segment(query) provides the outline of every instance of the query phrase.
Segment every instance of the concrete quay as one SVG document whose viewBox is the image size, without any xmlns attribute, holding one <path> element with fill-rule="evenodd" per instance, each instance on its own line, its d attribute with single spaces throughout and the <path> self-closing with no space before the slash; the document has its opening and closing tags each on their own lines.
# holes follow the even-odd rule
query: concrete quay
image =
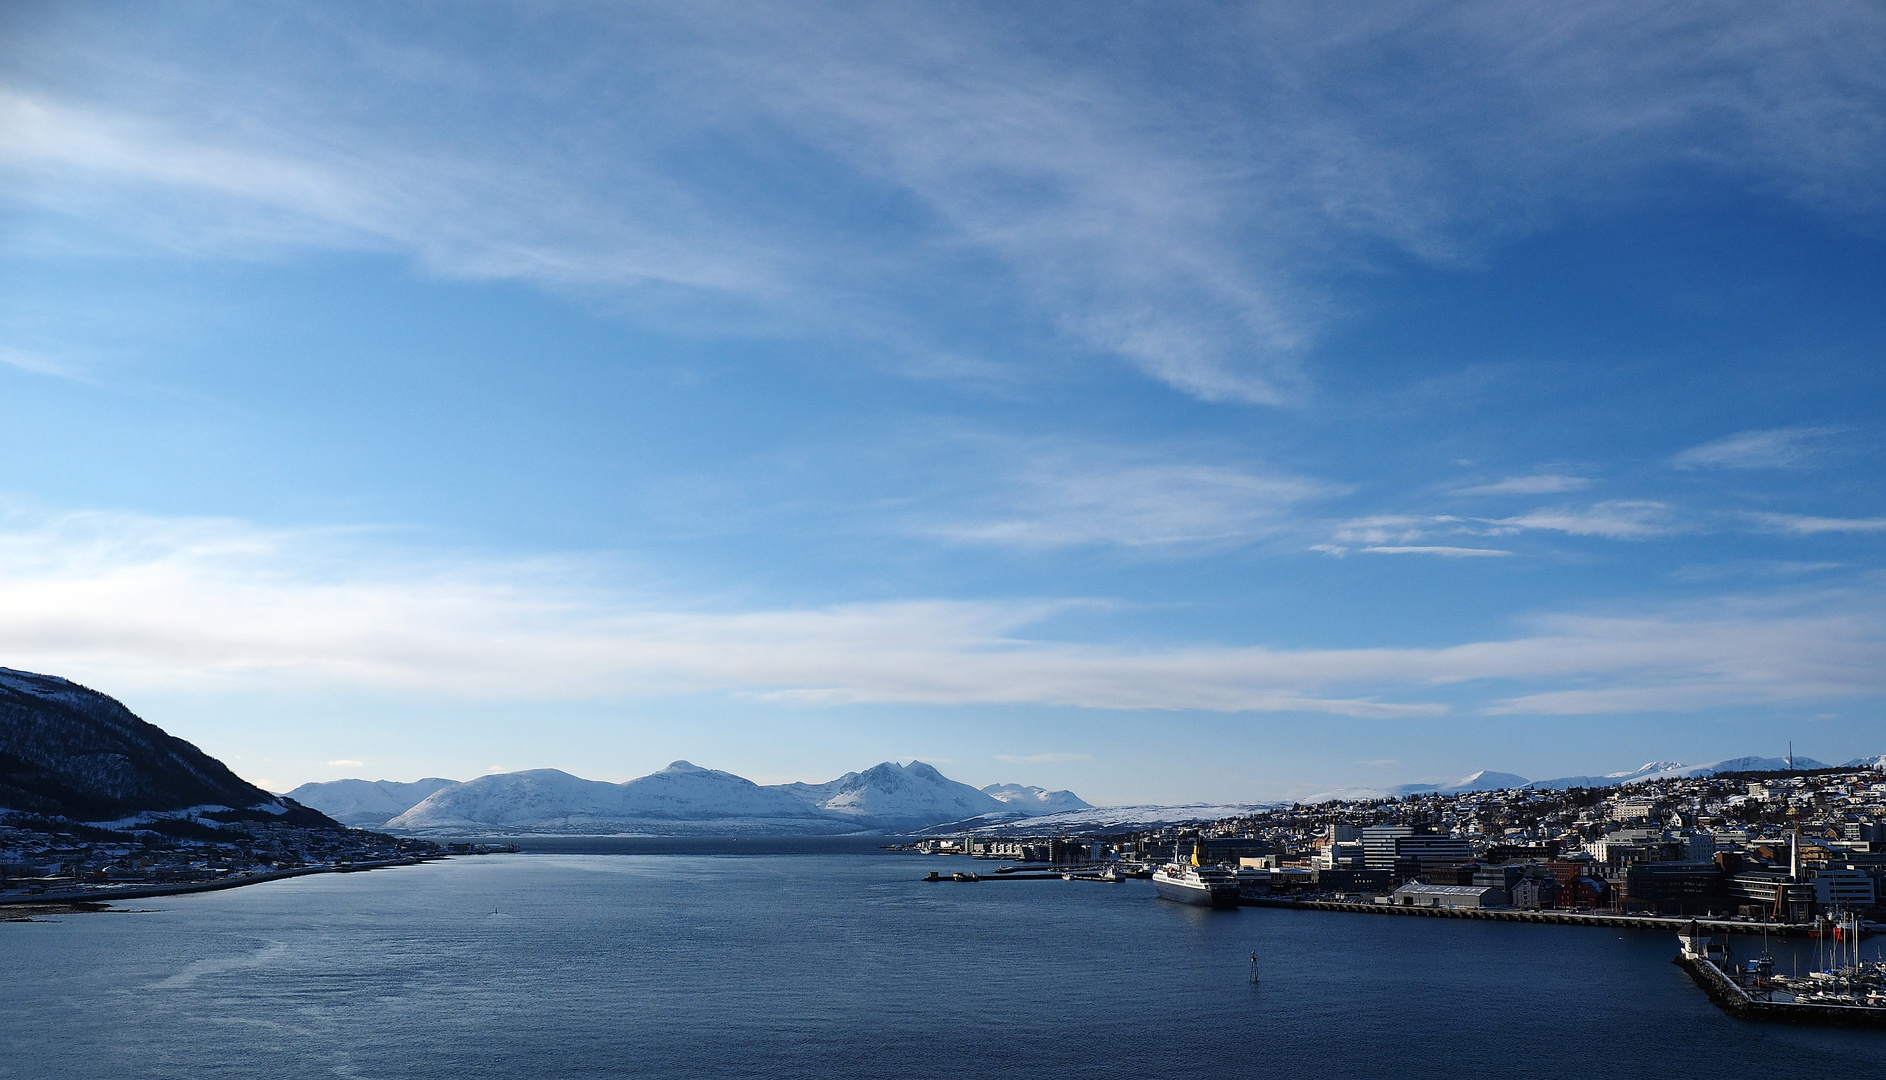
<svg viewBox="0 0 1886 1080">
<path fill-rule="evenodd" d="M 1249 906 L 1384 915 L 1411 916 L 1548 924 L 1598 926 L 1616 928 L 1660 929 L 1674 932 L 1694 924 L 1716 933 L 1767 934 L 1784 937 L 1807 937 L 1812 924 L 1766 923 L 1670 916 L 1634 915 L 1496 908 L 1450 908 L 1255 897 L 1244 897 L 1240 903 Z"/>
</svg>

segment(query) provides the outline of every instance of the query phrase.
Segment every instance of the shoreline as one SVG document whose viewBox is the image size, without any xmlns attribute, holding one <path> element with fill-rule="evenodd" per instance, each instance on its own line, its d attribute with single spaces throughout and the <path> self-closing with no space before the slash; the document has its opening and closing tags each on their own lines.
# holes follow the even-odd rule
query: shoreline
<svg viewBox="0 0 1886 1080">
<path fill-rule="evenodd" d="M 120 889 L 107 885 L 72 891 L 33 893 L 0 896 L 0 907 L 41 906 L 68 908 L 81 905 L 110 903 L 114 901 L 227 890 L 265 882 L 326 873 L 349 873 L 412 865 L 441 860 L 451 856 L 441 854 L 340 864 L 329 864 L 230 876 L 206 881 L 159 885 L 132 884 Z"/>
</svg>

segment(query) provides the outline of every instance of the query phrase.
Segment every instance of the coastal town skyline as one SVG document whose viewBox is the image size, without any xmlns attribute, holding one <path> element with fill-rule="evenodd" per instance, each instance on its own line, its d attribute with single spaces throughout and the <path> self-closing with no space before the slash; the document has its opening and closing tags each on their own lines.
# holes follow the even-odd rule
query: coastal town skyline
<svg viewBox="0 0 1886 1080">
<path fill-rule="evenodd" d="M 685 757 L 765 783 L 820 782 L 869 762 L 925 760 L 966 781 L 1071 789 L 1095 804 L 1265 801 L 1502 771 L 1536 778 L 1799 751 L 1833 764 L 1875 753 L 1886 696 L 1886 441 L 1882 437 L 1886 81 L 1875 65 L 1880 13 L 1843 4 L 1758 13 L 1608 9 L 1553 15 L 1478 5 L 1367 14 L 1275 7 L 1169 16 L 1126 6 L 1071 13 L 812 7 L 473 8 L 451 19 L 367 5 L 148 9 L 22 4 L 0 17 L 0 261 L 0 665 L 92 685 L 272 791 L 349 776 L 401 780 L 549 768 L 619 783 Z"/>
</svg>

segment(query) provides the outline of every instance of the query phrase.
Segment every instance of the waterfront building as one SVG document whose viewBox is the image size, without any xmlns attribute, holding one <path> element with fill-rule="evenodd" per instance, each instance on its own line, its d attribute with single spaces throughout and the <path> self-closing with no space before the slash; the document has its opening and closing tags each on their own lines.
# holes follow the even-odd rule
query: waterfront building
<svg viewBox="0 0 1886 1080">
<path fill-rule="evenodd" d="M 1409 882 L 1398 888 L 1386 898 L 1386 902 L 1397 906 L 1416 907 L 1482 909 L 1506 906 L 1506 894 L 1500 889 L 1466 886 L 1429 885 L 1417 882 Z"/>
<path fill-rule="evenodd" d="M 1745 870 L 1729 877 L 1725 890 L 1730 900 L 1739 905 L 1745 914 L 1794 922 L 1806 922 L 1810 916 L 1815 899 L 1815 887 L 1810 883 L 1799 883 L 1787 872 L 1771 870 Z"/>
<path fill-rule="evenodd" d="M 1855 866 L 1849 865 L 1841 867 L 1827 867 L 1819 871 L 1813 880 L 1816 901 L 1823 910 L 1841 907 L 1866 907 L 1875 903 L 1876 891 L 1873 879 Z"/>
<path fill-rule="evenodd" d="M 1548 909 L 1555 906 L 1562 888 L 1556 879 L 1551 877 L 1523 877 L 1514 883 L 1510 892 L 1512 906 L 1530 910 Z"/>
<path fill-rule="evenodd" d="M 1526 866 L 1522 864 L 1507 863 L 1498 865 L 1480 865 L 1475 867 L 1469 883 L 1475 886 L 1497 888 L 1510 894 L 1512 889 L 1526 875 Z"/>
<path fill-rule="evenodd" d="M 1648 909 L 1665 914 L 1702 914 L 1725 909 L 1730 905 L 1726 885 L 1728 875 L 1712 861 L 1695 862 L 1639 862 L 1628 866 L 1625 875 L 1625 905 L 1634 910 Z"/>
<path fill-rule="evenodd" d="M 1597 908 L 1608 904 L 1610 896 L 1610 888 L 1603 880 L 1589 876 L 1574 876 L 1565 883 L 1557 898 L 1558 906 L 1564 908 Z"/>
</svg>

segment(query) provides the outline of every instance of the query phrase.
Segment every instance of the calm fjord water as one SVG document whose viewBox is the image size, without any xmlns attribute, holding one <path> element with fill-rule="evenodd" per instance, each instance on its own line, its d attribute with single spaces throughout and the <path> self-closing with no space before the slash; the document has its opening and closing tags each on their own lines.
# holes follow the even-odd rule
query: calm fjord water
<svg viewBox="0 0 1886 1080">
<path fill-rule="evenodd" d="M 1886 1035 L 1744 1024 L 1721 1015 L 1673 964 L 1670 934 L 1272 911 L 1210 912 L 1156 900 L 1147 882 L 928 884 L 917 879 L 951 860 L 881 853 L 855 841 L 796 844 L 565 842 L 564 851 L 475 858 L 367 874 L 327 875 L 125 905 L 150 911 L 0 925 L 0 1076 L 41 1078 L 472 1077 L 1162 1077 L 1195 1070 L 1249 1077 L 1500 1077 L 1559 1075 L 1678 1078 L 1886 1076 Z M 1250 953 L 1260 956 L 1261 981 L 1249 982 Z"/>
</svg>

